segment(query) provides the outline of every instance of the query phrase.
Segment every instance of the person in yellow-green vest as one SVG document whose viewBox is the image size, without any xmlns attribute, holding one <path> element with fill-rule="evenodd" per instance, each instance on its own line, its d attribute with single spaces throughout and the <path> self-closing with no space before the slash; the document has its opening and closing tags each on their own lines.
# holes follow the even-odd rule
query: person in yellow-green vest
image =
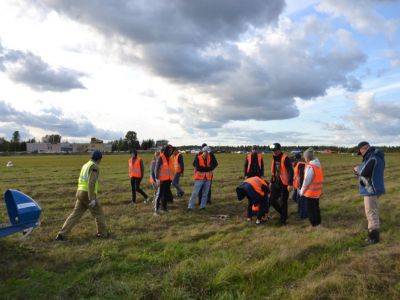
<svg viewBox="0 0 400 300">
<path fill-rule="evenodd" d="M 98 189 L 99 167 L 102 157 L 102 153 L 97 150 L 92 153 L 90 160 L 82 167 L 78 181 L 78 188 L 76 194 L 77 199 L 73 211 L 66 220 L 56 237 L 56 240 L 64 240 L 73 227 L 77 224 L 79 220 L 88 208 L 90 212 L 95 219 L 97 227 L 97 237 L 102 238 L 108 238 L 108 232 L 102 207 L 97 197 Z"/>
</svg>

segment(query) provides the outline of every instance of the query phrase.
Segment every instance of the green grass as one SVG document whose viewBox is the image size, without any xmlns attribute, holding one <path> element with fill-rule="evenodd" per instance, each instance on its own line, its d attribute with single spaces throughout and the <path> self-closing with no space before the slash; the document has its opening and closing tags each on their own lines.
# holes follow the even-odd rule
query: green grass
<svg viewBox="0 0 400 300">
<path fill-rule="evenodd" d="M 243 179 L 243 156 L 231 154 L 216 155 L 219 162 L 213 184 L 213 203 L 204 211 L 196 210 L 187 214 L 185 209 L 192 189 L 192 155 L 185 155 L 186 171 L 181 183 L 187 195 L 170 205 L 170 213 L 157 218 L 153 217 L 151 204 L 143 204 L 139 194 L 137 207 L 129 206 L 130 184 L 127 172 L 128 155 L 105 155 L 101 164 L 100 197 L 113 238 L 106 240 L 95 239 L 95 223 L 87 212 L 65 242 L 55 242 L 54 238 L 73 206 L 78 174 L 82 164 L 88 160 L 86 156 L 65 155 L 61 156 L 28 156 L 0 157 L 0 191 L 11 188 L 23 191 L 38 201 L 43 210 L 41 227 L 35 230 L 27 240 L 21 242 L 18 234 L 0 240 L 0 299 L 57 299 L 80 298 L 103 299 L 346 299 L 400 299 L 400 204 L 398 176 L 400 170 L 399 153 L 386 156 L 387 167 L 385 172 L 387 193 L 380 200 L 382 226 L 381 243 L 367 247 L 362 246 L 367 231 L 362 199 L 357 192 L 357 180 L 352 174 L 352 167 L 359 163 L 359 158 L 348 155 L 320 155 L 326 179 L 324 194 L 320 202 L 324 229 L 308 231 L 309 223 L 296 217 L 296 205 L 290 200 L 289 213 L 289 226 L 285 228 L 278 227 L 278 214 L 266 225 L 256 226 L 245 221 L 246 202 L 236 201 L 235 188 Z M 8 222 L 3 198 L 0 205 L 0 224 Z M 142 186 L 149 194 L 153 193 L 146 177 Z M 229 214 L 227 221 L 212 217 L 219 214 Z M 151 154 L 143 156 L 148 171 Z M 7 160 L 13 160 L 15 167 L 5 168 Z M 265 165 L 270 166 L 270 156 L 264 156 Z"/>
</svg>

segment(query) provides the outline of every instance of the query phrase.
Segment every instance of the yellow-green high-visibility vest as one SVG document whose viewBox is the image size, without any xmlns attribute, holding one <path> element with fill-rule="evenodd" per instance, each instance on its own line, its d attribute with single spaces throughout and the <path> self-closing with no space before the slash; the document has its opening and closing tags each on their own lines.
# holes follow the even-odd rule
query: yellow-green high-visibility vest
<svg viewBox="0 0 400 300">
<path fill-rule="evenodd" d="M 92 166 L 97 164 L 93 161 L 91 160 L 82 166 L 82 167 L 78 181 L 78 190 L 83 191 L 88 191 L 89 171 Z M 98 189 L 98 178 L 96 178 L 95 188 L 95 192 L 97 195 Z"/>
</svg>

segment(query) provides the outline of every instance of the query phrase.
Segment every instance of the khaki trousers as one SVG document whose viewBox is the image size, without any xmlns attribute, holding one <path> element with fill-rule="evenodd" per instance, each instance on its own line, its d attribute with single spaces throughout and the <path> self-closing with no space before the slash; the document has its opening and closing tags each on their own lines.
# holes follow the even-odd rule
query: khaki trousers
<svg viewBox="0 0 400 300">
<path fill-rule="evenodd" d="M 369 231 L 378 229 L 380 228 L 379 217 L 378 196 L 364 196 L 364 201 L 365 213 L 367 218 L 368 224 L 368 229 Z"/>
<path fill-rule="evenodd" d="M 97 228 L 97 233 L 103 236 L 107 236 L 108 234 L 107 228 L 103 211 L 102 207 L 98 200 L 96 200 L 96 204 L 92 209 L 87 205 L 89 204 L 88 193 L 83 191 L 77 191 L 76 195 L 77 199 L 74 208 L 72 212 L 66 220 L 61 229 L 59 234 L 63 236 L 69 235 L 68 234 L 71 230 L 78 222 L 81 217 L 85 212 L 88 208 L 95 220 Z"/>
</svg>

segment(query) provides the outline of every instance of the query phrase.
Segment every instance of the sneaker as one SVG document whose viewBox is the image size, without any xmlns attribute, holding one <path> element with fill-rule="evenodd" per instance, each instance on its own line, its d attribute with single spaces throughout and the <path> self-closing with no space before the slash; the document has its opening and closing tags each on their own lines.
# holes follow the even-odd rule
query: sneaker
<svg viewBox="0 0 400 300">
<path fill-rule="evenodd" d="M 61 234 L 57 234 L 56 238 L 55 239 L 55 240 L 60 241 L 64 241 L 65 239 Z"/>
<path fill-rule="evenodd" d="M 143 203 L 145 203 L 145 204 L 149 202 L 150 202 L 150 198 L 146 198 Z"/>
<path fill-rule="evenodd" d="M 163 210 L 165 209 L 160 210 L 161 215 L 162 214 L 166 214 L 169 213 L 168 209 Z"/>
<path fill-rule="evenodd" d="M 261 223 L 261 222 L 258 218 L 255 223 L 256 225 L 260 225 Z"/>
</svg>

